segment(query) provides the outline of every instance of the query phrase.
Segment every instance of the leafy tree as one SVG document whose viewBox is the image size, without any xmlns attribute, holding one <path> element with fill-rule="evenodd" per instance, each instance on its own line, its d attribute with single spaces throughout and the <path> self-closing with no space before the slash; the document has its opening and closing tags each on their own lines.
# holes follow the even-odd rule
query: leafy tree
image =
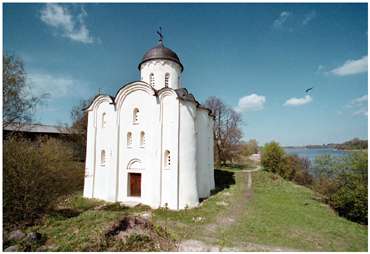
<svg viewBox="0 0 370 254">
<path fill-rule="evenodd" d="M 36 106 L 41 100 L 43 98 L 47 96 L 47 93 L 39 97 L 31 96 L 30 89 L 26 81 L 26 73 L 24 68 L 24 64 L 21 58 L 16 56 L 5 53 L 3 57 L 3 126 L 6 127 L 11 124 L 19 124 L 31 121 Z"/>
<path fill-rule="evenodd" d="M 262 166 L 267 170 L 280 175 L 284 177 L 285 176 L 289 175 L 289 173 L 285 172 L 285 152 L 281 146 L 277 142 L 273 141 L 273 142 L 265 144 L 263 148 L 262 147 L 261 162 Z"/>
<path fill-rule="evenodd" d="M 215 117 L 214 132 L 215 156 L 217 166 L 220 166 L 228 161 L 232 163 L 233 159 L 237 158 L 240 152 L 239 147 L 241 140 L 242 136 L 242 132 L 240 128 L 240 125 L 242 121 L 240 113 L 236 112 L 235 110 L 228 106 L 223 103 L 222 100 L 216 97 L 210 97 L 206 100 L 205 104 L 212 112 Z"/>
</svg>

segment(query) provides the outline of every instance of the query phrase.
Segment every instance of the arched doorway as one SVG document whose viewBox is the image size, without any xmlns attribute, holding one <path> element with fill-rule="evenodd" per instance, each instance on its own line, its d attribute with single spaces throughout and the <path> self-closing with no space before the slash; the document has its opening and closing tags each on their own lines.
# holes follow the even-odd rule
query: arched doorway
<svg viewBox="0 0 370 254">
<path fill-rule="evenodd" d="M 142 177 L 142 173 L 143 167 L 141 161 L 138 159 L 132 159 L 128 164 L 127 168 L 128 174 L 128 180 L 127 193 L 129 197 L 141 197 L 142 187 L 141 189 Z"/>
</svg>

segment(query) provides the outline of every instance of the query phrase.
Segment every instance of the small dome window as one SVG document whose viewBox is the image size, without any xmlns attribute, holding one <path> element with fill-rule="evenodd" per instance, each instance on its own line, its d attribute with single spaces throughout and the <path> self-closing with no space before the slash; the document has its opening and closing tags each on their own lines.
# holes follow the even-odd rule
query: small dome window
<svg viewBox="0 0 370 254">
<path fill-rule="evenodd" d="M 133 122 L 134 124 L 138 124 L 139 122 L 139 109 L 137 108 L 136 107 L 133 111 Z"/>
<path fill-rule="evenodd" d="M 168 73 L 166 73 L 165 76 L 165 87 L 168 87 L 169 83 L 170 74 Z"/>
<path fill-rule="evenodd" d="M 106 113 L 103 113 L 102 116 L 102 126 L 101 124 L 102 128 L 104 128 L 106 127 Z"/>
<path fill-rule="evenodd" d="M 169 169 L 171 165 L 171 155 L 169 150 L 166 150 L 164 154 L 164 168 Z"/>
<path fill-rule="evenodd" d="M 132 134 L 133 133 L 129 132 L 127 134 L 127 147 L 132 147 Z"/>
<path fill-rule="evenodd" d="M 152 72 L 149 76 L 149 82 L 151 86 L 154 86 L 155 82 L 154 78 L 154 74 Z"/>
<path fill-rule="evenodd" d="M 140 146 L 143 147 L 145 146 L 145 132 L 143 131 L 141 131 L 140 136 Z"/>
</svg>

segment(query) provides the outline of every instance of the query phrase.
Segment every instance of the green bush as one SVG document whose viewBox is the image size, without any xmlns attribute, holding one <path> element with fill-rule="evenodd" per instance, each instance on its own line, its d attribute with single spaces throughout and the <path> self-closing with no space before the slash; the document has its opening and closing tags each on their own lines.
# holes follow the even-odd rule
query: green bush
<svg viewBox="0 0 370 254">
<path fill-rule="evenodd" d="M 367 185 L 360 181 L 357 176 L 351 175 L 341 175 L 342 183 L 332 196 L 330 196 L 329 203 L 340 215 L 345 217 L 353 221 L 358 222 L 363 224 L 367 224 L 368 216 L 368 198 Z"/>
<path fill-rule="evenodd" d="M 289 180 L 296 182 L 298 184 L 306 186 L 310 186 L 313 182 L 313 178 L 309 172 L 310 165 L 310 161 L 306 158 L 301 158 L 296 155 L 287 155 L 285 161 L 286 165 L 285 166 L 285 174 Z"/>
<path fill-rule="evenodd" d="M 82 188 L 83 182 L 84 171 L 81 163 L 77 163 L 72 160 L 72 150 L 68 144 L 52 138 L 48 139 L 46 138 L 33 141 L 17 136 L 13 136 L 4 141 L 3 168 L 4 185 L 3 192 L 3 200 L 4 224 L 31 223 L 37 218 L 40 217 L 58 196 L 69 193 L 78 189 Z"/>
<path fill-rule="evenodd" d="M 286 168 L 285 167 L 286 163 L 285 158 L 285 152 L 283 149 L 277 142 L 273 141 L 273 142 L 264 145 L 263 149 L 262 147 L 261 159 L 261 163 L 265 170 L 267 170 L 273 173 L 276 173 L 284 177 L 284 176 L 288 176 L 290 172 L 286 172 Z"/>
<path fill-rule="evenodd" d="M 368 168 L 367 152 L 362 151 L 360 152 L 353 152 L 343 158 L 336 158 L 329 156 L 321 156 L 316 159 L 314 164 L 315 176 L 314 190 L 324 195 L 327 201 L 338 213 L 340 215 L 356 222 L 367 224 L 368 202 L 368 197 L 367 188 L 368 190 L 367 173 Z"/>
</svg>

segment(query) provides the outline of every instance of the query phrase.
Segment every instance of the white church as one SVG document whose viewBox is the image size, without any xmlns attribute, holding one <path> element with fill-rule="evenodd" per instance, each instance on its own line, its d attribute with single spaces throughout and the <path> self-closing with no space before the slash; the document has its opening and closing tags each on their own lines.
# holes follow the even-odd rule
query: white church
<svg viewBox="0 0 370 254">
<path fill-rule="evenodd" d="M 85 110 L 88 112 L 88 120 L 84 193 L 84 197 L 100 199 L 113 202 L 140 203 L 148 205 L 153 208 L 166 207 L 175 210 L 194 207 L 198 205 L 200 199 L 210 196 L 210 191 L 215 188 L 214 176 L 213 131 L 214 119 L 209 109 L 201 105 L 181 84 L 181 75 L 183 71 L 183 67 L 176 53 L 163 45 L 162 35 L 158 45 L 145 53 L 138 67 L 141 75 L 140 81 L 135 81 L 122 86 L 117 92 L 115 97 L 99 94 Z"/>
</svg>

